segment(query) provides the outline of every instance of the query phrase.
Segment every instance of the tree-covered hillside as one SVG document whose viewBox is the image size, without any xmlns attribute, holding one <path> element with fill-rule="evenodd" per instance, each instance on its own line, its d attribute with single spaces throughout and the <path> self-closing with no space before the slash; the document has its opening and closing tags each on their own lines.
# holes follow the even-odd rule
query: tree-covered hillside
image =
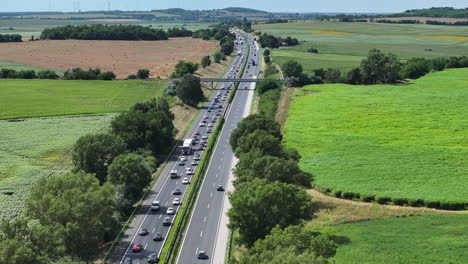
<svg viewBox="0 0 468 264">
<path fill-rule="evenodd" d="M 434 8 L 424 9 L 420 9 L 408 10 L 402 13 L 398 13 L 391 16 L 398 17 L 405 17 L 409 16 L 420 17 L 430 17 L 453 18 L 468 18 L 468 8 L 462 9 L 456 9 L 452 7 L 432 7 Z"/>
</svg>

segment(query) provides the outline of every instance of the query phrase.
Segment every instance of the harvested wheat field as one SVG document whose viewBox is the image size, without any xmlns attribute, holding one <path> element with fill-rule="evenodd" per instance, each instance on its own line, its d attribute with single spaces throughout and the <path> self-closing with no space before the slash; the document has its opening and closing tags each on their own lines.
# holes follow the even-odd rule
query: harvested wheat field
<svg viewBox="0 0 468 264">
<path fill-rule="evenodd" d="M 0 44 L 0 61 L 6 61 L 45 67 L 64 71 L 74 67 L 89 68 L 93 68 L 97 67 L 105 71 L 112 71 L 116 74 L 118 78 L 124 78 L 128 75 L 134 73 L 141 68 L 148 68 L 151 72 L 151 76 L 167 77 L 172 71 L 176 63 L 180 60 L 199 62 L 202 56 L 208 55 L 215 51 L 217 43 L 199 39 L 187 38 L 175 38 L 165 41 L 102 41 L 70 40 L 60 40 L 14 43 L 4 43 Z"/>
</svg>

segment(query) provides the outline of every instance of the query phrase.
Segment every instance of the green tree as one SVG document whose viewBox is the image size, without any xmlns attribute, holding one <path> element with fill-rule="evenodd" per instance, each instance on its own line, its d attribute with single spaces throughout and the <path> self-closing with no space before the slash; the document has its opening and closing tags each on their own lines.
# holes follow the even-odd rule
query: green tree
<svg viewBox="0 0 468 264">
<path fill-rule="evenodd" d="M 264 179 L 268 182 L 273 182 L 278 181 L 286 183 L 301 185 L 305 186 L 309 185 L 309 180 L 299 168 L 297 160 L 271 156 L 257 155 L 262 152 L 253 151 L 253 153 L 249 152 L 242 156 L 242 160 L 247 162 L 239 162 L 236 166 L 235 170 L 236 180 L 236 184 L 256 178 Z"/>
<path fill-rule="evenodd" d="M 198 69 L 199 65 L 191 62 L 179 61 L 176 65 L 174 71 L 171 76 L 171 78 L 180 78 L 185 75 L 188 74 L 194 74 Z"/>
<path fill-rule="evenodd" d="M 211 61 L 210 56 L 204 56 L 201 60 L 200 66 L 201 64 L 202 68 L 206 68 L 206 67 L 211 65 Z"/>
<path fill-rule="evenodd" d="M 227 56 L 231 55 L 234 50 L 234 44 L 232 40 L 228 41 L 227 41 L 221 45 L 221 52 Z"/>
<path fill-rule="evenodd" d="M 267 235 L 264 239 L 256 241 L 253 247 L 243 254 L 240 259 L 240 264 L 268 264 L 272 263 L 311 264 L 319 264 L 334 263 L 328 259 L 335 255 L 337 246 L 334 242 L 327 237 L 311 231 L 301 226 L 290 226 L 283 229 L 276 227 L 271 230 L 271 234 Z"/>
<path fill-rule="evenodd" d="M 220 63 L 220 62 L 223 58 L 224 54 L 222 52 L 218 51 L 216 51 L 213 55 L 214 60 L 216 63 Z"/>
<path fill-rule="evenodd" d="M 284 154 L 280 139 L 270 134 L 266 131 L 262 130 L 256 130 L 249 134 L 242 136 L 238 141 L 238 145 L 235 151 L 236 157 L 241 157 L 244 153 L 248 153 L 252 150 L 257 150 L 261 151 L 263 155 L 280 156 Z"/>
<path fill-rule="evenodd" d="M 401 70 L 402 76 L 402 77 L 407 78 L 415 79 L 425 75 L 426 74 L 430 72 L 433 67 L 431 60 L 430 60 L 423 58 L 411 58 L 406 62 Z"/>
<path fill-rule="evenodd" d="M 270 90 L 277 89 L 278 89 L 281 87 L 281 83 L 278 81 L 270 78 L 266 78 L 268 79 L 264 80 L 257 84 L 256 88 L 260 95 Z"/>
<path fill-rule="evenodd" d="M 130 111 L 122 113 L 112 120 L 111 125 L 112 132 L 120 137 L 126 142 L 128 150 L 133 151 L 140 149 L 149 149 L 157 158 L 162 159 L 171 149 L 173 141 L 173 137 L 176 132 L 173 124 L 174 116 L 170 111 L 170 107 L 168 102 L 161 97 L 148 102 L 135 104 Z"/>
<path fill-rule="evenodd" d="M 125 186 L 125 195 L 134 203 L 142 198 L 144 189 L 150 185 L 152 173 L 155 169 L 155 165 L 156 161 L 153 157 L 141 155 L 134 153 L 130 153 L 128 154 L 123 154 L 115 158 L 114 162 L 109 167 L 109 173 L 108 177 L 109 181 L 116 186 L 122 185 Z"/>
<path fill-rule="evenodd" d="M 126 144 L 123 139 L 116 135 L 107 133 L 108 134 L 90 134 L 83 136 L 77 140 L 73 149 L 72 157 L 75 169 L 75 171 L 83 170 L 88 173 L 94 173 L 101 183 L 107 181 L 107 171 L 108 167 L 112 162 L 115 157 L 125 152 L 126 148 Z"/>
<path fill-rule="evenodd" d="M 114 195 L 115 189 L 109 182 L 101 185 L 94 175 L 85 173 L 81 171 L 75 174 L 70 173 L 60 176 L 39 179 L 31 189 L 30 194 L 25 205 L 25 215 L 35 220 L 40 224 L 44 226 L 49 226 L 60 231 L 60 235 L 67 255 L 85 260 L 90 260 L 98 253 L 100 246 L 105 240 L 105 236 L 115 230 L 116 224 L 113 214 L 115 211 Z"/>
<path fill-rule="evenodd" d="M 287 77 L 300 77 L 303 71 L 302 65 L 300 64 L 296 61 L 291 60 L 283 64 L 281 68 L 286 78 Z"/>
<path fill-rule="evenodd" d="M 268 56 L 264 56 L 264 60 L 266 64 L 269 64 L 271 62 L 271 58 Z"/>
<path fill-rule="evenodd" d="M 269 49 L 265 49 L 263 53 L 263 56 L 270 56 L 271 53 Z"/>
<path fill-rule="evenodd" d="M 352 85 L 360 84 L 361 82 L 362 77 L 361 75 L 360 68 L 358 67 L 356 68 L 354 68 L 347 73 L 344 81 L 348 84 L 354 84 Z"/>
<path fill-rule="evenodd" d="M 367 84 L 386 83 L 390 83 L 394 82 L 400 78 L 400 74 L 401 64 L 395 55 L 391 53 L 387 54 L 382 53 L 379 49 L 372 49 L 369 53 L 367 58 L 361 61 L 360 68 L 363 83 Z"/>
<path fill-rule="evenodd" d="M 148 79 L 150 74 L 150 71 L 147 69 L 140 69 L 138 70 L 136 75 L 137 75 L 139 79 Z"/>
<path fill-rule="evenodd" d="M 23 216 L 10 221 L 5 220 L 0 223 L 0 263 L 8 264 L 29 263 L 47 264 L 64 256 L 64 248 L 62 239 L 60 236 L 59 229 L 52 228 L 48 226 L 43 226 L 33 222 Z"/>
<path fill-rule="evenodd" d="M 180 82 L 176 88 L 176 94 L 179 99 L 185 104 L 196 107 L 199 103 L 205 99 L 203 92 L 201 88 L 200 78 L 197 77 L 191 74 L 185 74 L 180 80 Z"/>
<path fill-rule="evenodd" d="M 282 228 L 291 225 L 297 225 L 303 220 L 307 220 L 311 218 L 313 210 L 310 196 L 304 191 L 292 185 L 278 182 L 269 183 L 264 180 L 256 179 L 239 185 L 234 192 L 229 195 L 232 207 L 228 212 L 230 230 L 239 230 L 239 242 L 250 248 L 258 239 L 264 239 L 276 225 Z"/>
<path fill-rule="evenodd" d="M 230 144 L 233 150 L 237 150 L 238 144 L 239 138 L 240 138 L 248 134 L 252 133 L 256 130 L 265 130 L 269 134 L 281 140 L 282 138 L 280 125 L 275 120 L 267 118 L 261 115 L 255 114 L 247 117 L 243 119 L 237 124 L 237 128 L 232 131 L 230 138 Z"/>
</svg>

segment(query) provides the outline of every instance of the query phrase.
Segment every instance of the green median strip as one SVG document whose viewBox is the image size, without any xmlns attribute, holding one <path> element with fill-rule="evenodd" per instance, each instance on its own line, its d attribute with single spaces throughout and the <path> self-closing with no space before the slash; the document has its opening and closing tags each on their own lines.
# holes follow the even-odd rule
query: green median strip
<svg viewBox="0 0 468 264">
<path fill-rule="evenodd" d="M 196 169 L 190 185 L 189 186 L 186 193 L 186 199 L 183 203 L 175 220 L 173 223 L 172 230 L 168 235 L 160 257 L 160 263 L 170 264 L 171 263 L 175 263 L 179 249 L 182 243 L 185 230 L 190 220 L 190 215 L 197 199 L 198 193 L 202 185 L 205 174 L 207 170 L 218 138 L 224 124 L 224 117 L 222 117 L 218 123 L 209 140 L 205 152 L 202 156 L 199 164 Z"/>
</svg>

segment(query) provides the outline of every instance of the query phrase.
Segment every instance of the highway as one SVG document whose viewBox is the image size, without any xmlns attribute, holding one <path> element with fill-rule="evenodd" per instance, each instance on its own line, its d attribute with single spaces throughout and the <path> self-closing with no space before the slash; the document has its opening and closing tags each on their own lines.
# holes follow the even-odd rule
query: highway
<svg viewBox="0 0 468 264">
<path fill-rule="evenodd" d="M 233 83 L 220 83 L 213 92 L 205 108 L 198 117 L 187 133 L 184 138 L 197 138 L 196 142 L 193 146 L 194 150 L 189 155 L 185 155 L 180 147 L 176 149 L 168 161 L 167 164 L 147 198 L 136 213 L 135 217 L 130 226 L 126 231 L 111 258 L 109 263 L 125 263 L 131 259 L 131 263 L 141 264 L 148 263 L 148 256 L 152 253 L 160 255 L 167 236 L 171 229 L 172 223 L 177 216 L 179 205 L 173 205 L 174 198 L 178 198 L 183 202 L 186 191 L 189 185 L 182 182 L 185 177 L 190 181 L 193 174 L 186 170 L 189 168 L 194 172 L 197 164 L 193 157 L 203 155 L 204 144 L 210 136 L 219 119 L 227 109 L 227 101 L 234 85 Z M 242 62 L 246 55 L 235 57 L 233 63 L 225 74 L 225 78 L 233 78 L 237 75 L 236 72 L 241 70 Z M 152 210 L 151 205 L 153 201 L 158 201 L 160 205 L 160 210 Z M 248 52 L 243 44 L 235 46 L 239 51 L 244 54 Z M 142 248 L 141 252 L 133 252 L 133 246 L 137 243 L 141 244 Z M 154 241 L 153 236 L 159 232 L 162 236 L 162 241 Z M 163 226 L 163 220 L 168 216 L 171 223 L 171 225 Z M 172 179 L 170 175 L 172 170 L 177 170 L 177 179 Z M 142 235 L 138 234 L 143 227 L 148 230 L 148 235 Z M 173 215 L 168 215 L 167 210 L 171 207 L 175 211 Z M 178 188 L 182 193 L 177 195 L 172 192 Z M 186 158 L 186 162 L 181 162 L 182 155 Z M 238 102 L 239 96 L 236 95 L 234 102 Z M 228 118 L 228 125 L 233 124 Z M 230 151 L 229 145 L 226 150 Z M 221 179 L 220 183 L 224 183 Z"/>
<path fill-rule="evenodd" d="M 229 144 L 229 140 L 232 130 L 236 128 L 238 122 L 248 115 L 249 111 L 255 83 L 240 83 L 240 84 L 232 104 L 226 116 L 224 128 L 221 133 L 209 166 L 187 229 L 177 260 L 177 264 L 198 263 L 211 263 L 220 264 L 224 263 L 224 259 L 217 259 L 214 257 L 216 250 L 226 251 L 226 247 L 225 243 L 219 245 L 218 237 L 223 235 L 226 239 L 221 241 L 227 241 L 228 232 L 224 225 L 225 232 L 217 233 L 224 228 L 220 224 L 228 192 L 220 192 L 215 189 L 217 185 L 227 186 L 230 179 L 231 171 L 234 164 L 234 155 Z M 258 64 L 260 55 L 256 46 L 250 36 L 244 35 L 249 38 L 250 48 L 248 59 L 249 63 L 254 60 L 256 66 L 250 65 L 246 68 L 242 78 L 256 78 L 259 71 Z M 197 259 L 197 254 L 200 250 L 205 251 L 209 259 Z"/>
</svg>

